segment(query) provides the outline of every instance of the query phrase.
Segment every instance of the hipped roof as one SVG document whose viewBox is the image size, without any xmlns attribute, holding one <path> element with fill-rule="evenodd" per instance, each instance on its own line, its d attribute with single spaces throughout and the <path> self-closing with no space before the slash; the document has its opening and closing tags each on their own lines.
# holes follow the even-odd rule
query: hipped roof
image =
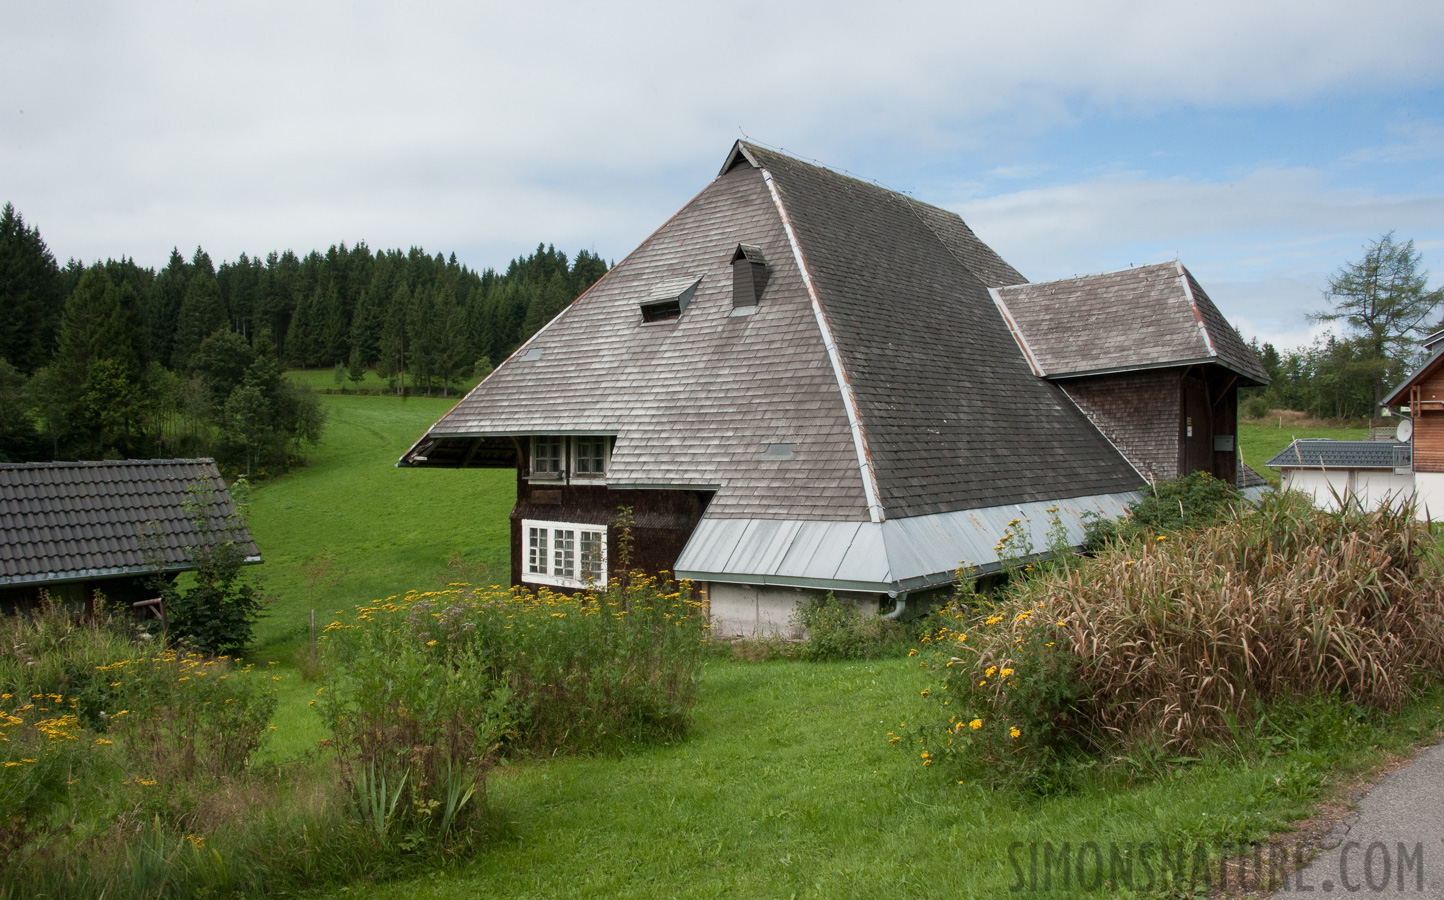
<svg viewBox="0 0 1444 900">
<path fill-rule="evenodd" d="M 1265 385 L 1270 379 L 1247 344 L 1221 314 L 1191 273 L 1177 260 L 1050 282 L 1003 286 L 992 291 L 1000 311 L 1014 327 L 1020 345 L 1038 375 L 1050 378 L 1063 378 L 1201 363 L 1219 364 L 1241 375 L 1244 384 Z"/>
<path fill-rule="evenodd" d="M 502 459 L 505 435 L 615 433 L 608 484 L 715 489 L 706 518 L 872 521 L 1133 490 L 1141 478 L 1057 386 L 1034 375 L 987 290 L 1024 280 L 953 213 L 757 146 L 739 142 L 717 179 L 482 382 L 401 459 L 403 465 L 457 462 L 469 452 Z M 732 316 L 731 263 L 739 243 L 759 247 L 770 265 L 767 285 L 755 315 Z M 681 319 L 643 325 L 637 305 L 662 283 L 692 277 L 702 279 Z M 767 445 L 793 444 L 790 460 L 759 460 Z"/>
<path fill-rule="evenodd" d="M 203 538 L 183 504 L 193 483 L 212 491 L 214 499 L 209 513 L 213 539 L 233 540 L 250 562 L 260 562 L 259 550 L 244 527 L 232 528 L 227 521 L 235 509 L 224 482 L 211 459 L 163 459 L 90 462 L 0 464 L 0 586 L 55 583 L 195 568 L 191 551 Z"/>
</svg>

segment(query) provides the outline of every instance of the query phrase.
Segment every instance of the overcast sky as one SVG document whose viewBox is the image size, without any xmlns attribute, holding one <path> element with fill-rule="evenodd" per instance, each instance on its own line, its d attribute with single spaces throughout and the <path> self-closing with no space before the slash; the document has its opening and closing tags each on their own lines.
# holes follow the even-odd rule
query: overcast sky
<svg viewBox="0 0 1444 900">
<path fill-rule="evenodd" d="M 619 259 L 706 185 L 741 134 L 956 211 L 1001 255 L 1035 282 L 1180 256 L 1242 332 L 1290 347 L 1308 338 L 1327 276 L 1385 230 L 1415 241 L 1439 284 L 1444 264 L 1444 2 L 1310 2 L 790 3 L 81 3 L 0 0 L 0 203 L 12 201 L 60 260 L 129 255 L 144 265 L 162 266 L 173 245 L 189 256 L 198 244 L 219 259 L 364 241 L 374 248 L 422 246 L 478 268 L 499 267 L 543 241 Z"/>
</svg>

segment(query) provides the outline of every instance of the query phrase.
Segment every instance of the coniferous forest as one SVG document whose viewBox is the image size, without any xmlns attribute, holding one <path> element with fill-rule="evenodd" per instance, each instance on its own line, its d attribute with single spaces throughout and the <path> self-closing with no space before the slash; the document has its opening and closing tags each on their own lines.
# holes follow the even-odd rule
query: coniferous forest
<svg viewBox="0 0 1444 900">
<path fill-rule="evenodd" d="M 572 260 L 549 245 L 510 263 L 505 272 L 471 269 L 420 248 L 374 252 L 363 243 L 299 255 L 289 250 L 217 263 L 200 247 L 187 259 L 177 249 L 159 272 L 126 259 L 59 265 L 38 231 L 9 203 L 0 212 L 0 462 L 118 458 L 211 456 L 240 474 L 284 470 L 321 431 L 325 413 L 314 394 L 281 374 L 288 367 L 341 367 L 353 382 L 372 369 L 398 393 L 446 394 L 469 376 L 485 374 L 606 272 L 606 262 L 584 249 Z"/>
</svg>

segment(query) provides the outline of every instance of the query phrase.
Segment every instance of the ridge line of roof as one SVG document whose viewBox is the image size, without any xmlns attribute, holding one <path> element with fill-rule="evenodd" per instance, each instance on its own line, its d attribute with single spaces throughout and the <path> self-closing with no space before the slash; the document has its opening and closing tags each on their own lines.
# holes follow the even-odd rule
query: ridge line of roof
<svg viewBox="0 0 1444 900">
<path fill-rule="evenodd" d="M 817 292 L 816 286 L 809 272 L 801 246 L 772 175 L 764 166 L 758 168 L 778 213 L 809 298 L 817 325 L 835 377 L 848 418 L 870 520 L 876 523 L 884 521 L 886 517 L 880 498 L 880 493 L 868 446 L 867 438 L 857 401 Z"/>
<path fill-rule="evenodd" d="M 1199 332 L 1202 336 L 1211 356 L 1217 358 L 1219 354 L 1206 325 L 1203 320 L 1202 314 L 1190 283 L 1191 277 L 1181 262 L 1181 260 L 1175 259 L 1175 267 L 1191 309 Z"/>
<path fill-rule="evenodd" d="M 39 461 L 12 463 L 0 463 L 0 470 L 90 467 L 178 465 L 190 464 L 195 465 L 214 464 L 214 458 L 158 458 L 152 459 L 53 461 Z"/>
<path fill-rule="evenodd" d="M 1047 374 L 1038 362 L 1027 340 L 1004 302 L 998 289 L 993 287 L 987 287 L 988 292 L 1008 328 L 1021 350 L 1035 376 L 1046 379 Z"/>
<path fill-rule="evenodd" d="M 1000 286 L 998 290 L 1012 290 L 1033 287 L 1042 287 L 1070 281 L 1076 281 L 1140 271 L 1145 269 L 1169 267 L 1182 262 L 1177 258 L 1161 262 L 1140 264 L 1136 266 L 1132 265 L 1109 270 L 1080 274 L 1037 282 L 1025 282 L 1017 284 Z"/>
</svg>

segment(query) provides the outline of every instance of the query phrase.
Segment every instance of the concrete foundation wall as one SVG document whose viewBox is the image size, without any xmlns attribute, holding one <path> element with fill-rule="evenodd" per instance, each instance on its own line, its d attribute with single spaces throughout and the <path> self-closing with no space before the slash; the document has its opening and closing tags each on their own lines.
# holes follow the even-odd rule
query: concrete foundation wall
<svg viewBox="0 0 1444 900">
<path fill-rule="evenodd" d="M 793 621 L 793 615 L 801 602 L 818 591 L 812 589 L 712 582 L 708 586 L 713 634 L 718 637 L 724 637 L 804 639 L 805 630 Z M 877 614 L 880 610 L 880 598 L 884 595 L 852 592 L 836 592 L 837 599 L 854 601 L 862 614 Z M 886 611 L 892 611 L 890 602 Z"/>
<path fill-rule="evenodd" d="M 1394 503 L 1413 497 L 1416 492 L 1416 480 L 1425 474 L 1398 475 L 1386 470 L 1339 470 L 1285 469 L 1282 481 L 1282 489 L 1299 491 L 1307 494 L 1318 508 L 1337 511 L 1339 505 L 1334 495 L 1356 497 L 1365 510 L 1377 509 L 1386 502 Z M 1441 479 L 1440 494 L 1435 504 L 1444 512 L 1444 472 L 1436 477 Z"/>
</svg>

